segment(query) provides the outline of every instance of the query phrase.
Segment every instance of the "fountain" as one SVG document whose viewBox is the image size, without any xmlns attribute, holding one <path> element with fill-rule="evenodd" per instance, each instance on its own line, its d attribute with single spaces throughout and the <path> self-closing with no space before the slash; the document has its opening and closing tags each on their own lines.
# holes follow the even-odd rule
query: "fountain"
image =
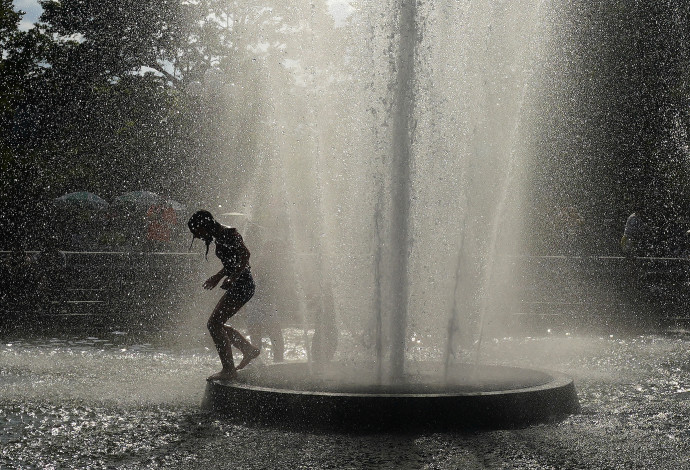
<svg viewBox="0 0 690 470">
<path fill-rule="evenodd" d="M 244 225 L 246 237 L 258 258 L 253 267 L 258 272 L 277 265 L 270 259 L 268 233 L 282 233 L 290 240 L 288 251 L 299 312 L 306 333 L 311 322 L 319 328 L 337 315 L 340 328 L 350 331 L 368 328 L 374 333 L 361 333 L 375 345 L 328 363 L 307 351 L 308 363 L 275 364 L 242 371 L 238 382 L 213 382 L 208 385 L 206 403 L 215 409 L 228 409 L 241 418 L 284 423 L 366 428 L 419 426 L 458 428 L 526 425 L 578 411 L 578 402 L 572 380 L 558 373 L 481 363 L 482 341 L 505 322 L 509 280 L 509 254 L 515 251 L 522 179 L 530 137 L 529 117 L 537 88 L 533 75 L 539 66 L 541 40 L 548 32 L 540 3 L 516 2 L 501 6 L 471 2 L 425 5 L 413 0 L 363 2 L 351 22 L 359 26 L 367 44 L 348 43 L 329 22 L 322 23 L 312 10 L 305 13 L 298 56 L 283 60 L 277 68 L 265 55 L 249 98 L 260 101 L 251 117 L 264 131 L 247 140 L 258 157 L 255 167 L 241 167 L 243 190 L 227 203 L 241 206 L 254 223 Z M 446 342 L 439 357 L 410 360 L 417 336 L 432 344 Z M 325 279 L 332 280 L 336 311 L 324 310 Z M 297 45 L 289 42 L 281 46 L 286 52 Z"/>
<path fill-rule="evenodd" d="M 206 122 L 226 121 L 224 147 L 204 138 L 204 156 L 180 171 L 189 184 L 217 180 L 216 188 L 207 188 L 203 205 L 239 228 L 248 243 L 259 290 L 246 308 L 275 308 L 285 315 L 285 364 L 263 365 L 257 359 L 235 384 L 205 382 L 219 363 L 204 332 L 204 316 L 219 295 L 198 288 L 216 264 L 198 251 L 164 259 L 180 269 L 179 283 L 156 267 L 168 305 L 161 320 L 139 305 L 119 309 L 117 318 L 92 307 L 75 316 L 37 319 L 27 308 L 23 324 L 5 314 L 0 349 L 0 420 L 3 426 L 0 468 L 215 468 L 229 462 L 244 469 L 287 468 L 685 468 L 690 450 L 687 421 L 690 385 L 688 316 L 671 328 L 629 330 L 629 317 L 601 307 L 604 293 L 615 306 L 630 291 L 616 281 L 635 260 L 615 256 L 617 239 L 586 233 L 576 246 L 557 245 L 542 236 L 551 220 L 536 220 L 531 203 L 550 204 L 555 213 L 562 201 L 573 201 L 594 226 L 604 222 L 593 212 L 610 214 L 612 233 L 625 222 L 627 206 L 592 199 L 594 191 L 608 196 L 622 164 L 610 157 L 638 151 L 635 162 L 657 167 L 664 155 L 648 155 L 647 139 L 659 129 L 639 133 L 659 114 L 677 124 L 677 140 L 658 137 L 687 154 L 686 114 L 673 114 L 658 106 L 640 106 L 639 97 L 667 84 L 660 69 L 683 66 L 684 49 L 686 1 L 660 5 L 565 2 L 487 1 L 419 2 L 404 17 L 415 18 L 414 67 L 408 71 L 406 115 L 397 107 L 402 6 L 388 1 L 279 1 L 235 3 L 227 8 L 262 10 L 233 30 L 234 74 L 209 74 L 193 105 L 209 97 L 216 106 Z M 590 316 L 574 316 L 554 332 L 513 333 L 505 306 L 511 303 L 511 253 L 536 253 L 520 281 L 533 294 L 578 300 Z M 100 255 L 68 253 L 71 268 L 78 255 L 88 287 L 94 283 L 90 273 L 104 271 L 113 285 L 134 267 L 127 256 L 115 267 Z M 667 188 L 660 176 L 671 175 L 666 165 L 616 190 L 637 193 Z M 336 327 L 338 335 L 333 359 L 311 334 Z M 398 174 L 407 178 L 405 218 L 392 200 Z M 655 310 L 667 307 L 654 301 L 635 306 L 640 319 L 654 319 Z M 240 423 L 198 406 L 206 388 L 207 404 L 238 418 Z M 399 306 L 405 309 L 404 343 L 393 346 L 403 323 L 396 321 Z M 576 410 L 578 398 L 583 411 L 548 425 L 529 426 Z M 401 248 L 408 266 L 400 275 L 392 275 Z M 148 299 L 152 276 L 134 279 Z M 425 432 L 367 433 L 380 427 L 403 431 L 421 427 Z M 510 431 L 432 432 L 476 428 L 506 428 Z M 327 5 L 340 12 L 335 21 L 323 16 Z M 577 398 L 569 378 L 551 371 L 564 371 L 576 378 Z M 580 252 L 617 259 L 589 261 Z M 392 365 L 403 349 L 402 373 Z M 307 427 L 304 433 L 281 428 L 293 424 Z M 337 432 L 311 432 L 322 423 Z M 394 230 L 406 231 L 398 242 L 390 235 Z M 270 363 L 269 348 L 258 358 Z M 551 304 L 538 312 L 552 316 Z M 246 311 L 234 318 L 240 327 Z"/>
</svg>

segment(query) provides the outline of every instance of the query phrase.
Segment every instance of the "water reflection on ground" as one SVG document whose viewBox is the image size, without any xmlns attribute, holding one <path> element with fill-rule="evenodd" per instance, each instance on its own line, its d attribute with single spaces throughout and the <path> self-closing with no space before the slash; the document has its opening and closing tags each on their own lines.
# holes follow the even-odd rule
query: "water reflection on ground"
<svg viewBox="0 0 690 470">
<path fill-rule="evenodd" d="M 172 332 L 147 333 L 113 329 L 101 332 L 42 334 L 31 338 L 19 332 L 3 335 L 0 350 L 0 468 L 245 468 L 389 468 L 394 469 L 517 468 L 641 468 L 686 468 L 690 449 L 690 364 L 688 357 L 690 335 L 684 331 L 622 337 L 603 335 L 586 336 L 568 335 L 505 338 L 487 342 L 483 349 L 483 361 L 558 370 L 574 376 L 583 412 L 559 422 L 522 429 L 475 433 L 383 434 L 353 435 L 301 432 L 237 424 L 212 415 L 201 409 L 206 376 L 217 368 L 217 358 L 207 342 L 195 339 L 196 331 L 182 336 Z M 299 330 L 286 331 L 290 360 L 304 360 L 303 335 Z M 440 353 L 420 342 L 413 353 L 430 359 Z M 344 335 L 340 350 L 359 346 L 357 335 Z"/>
</svg>

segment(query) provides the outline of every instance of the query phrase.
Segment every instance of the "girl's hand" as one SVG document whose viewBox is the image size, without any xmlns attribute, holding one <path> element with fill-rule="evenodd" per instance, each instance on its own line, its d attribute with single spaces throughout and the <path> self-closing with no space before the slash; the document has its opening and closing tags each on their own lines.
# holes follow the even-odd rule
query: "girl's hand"
<svg viewBox="0 0 690 470">
<path fill-rule="evenodd" d="M 215 288 L 222 278 L 222 276 L 215 275 L 207 279 L 203 285 L 203 288 L 209 290 Z"/>
</svg>

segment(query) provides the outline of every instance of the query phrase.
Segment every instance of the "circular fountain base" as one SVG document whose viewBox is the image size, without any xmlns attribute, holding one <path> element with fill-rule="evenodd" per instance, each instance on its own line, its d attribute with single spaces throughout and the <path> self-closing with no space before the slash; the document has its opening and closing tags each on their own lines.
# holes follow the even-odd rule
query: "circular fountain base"
<svg viewBox="0 0 690 470">
<path fill-rule="evenodd" d="M 579 411 L 579 404 L 572 379 L 558 373 L 529 369 L 487 365 L 456 365 L 449 372 L 445 381 L 441 365 L 432 363 L 408 364 L 406 377 L 397 381 L 378 381 L 375 366 L 331 364 L 283 363 L 240 371 L 239 380 L 234 382 L 214 381 L 208 383 L 205 401 L 206 406 L 244 421 L 278 424 L 294 427 L 312 427 L 349 430 L 403 430 L 418 429 L 449 430 L 519 427 L 553 420 Z"/>
</svg>

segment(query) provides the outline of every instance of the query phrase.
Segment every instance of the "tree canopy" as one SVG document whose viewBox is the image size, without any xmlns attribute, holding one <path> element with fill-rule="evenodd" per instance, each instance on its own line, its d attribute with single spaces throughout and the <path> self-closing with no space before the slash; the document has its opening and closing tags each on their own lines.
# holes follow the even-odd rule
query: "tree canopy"
<svg viewBox="0 0 690 470">
<path fill-rule="evenodd" d="M 259 112 L 258 106 L 228 92 L 230 83 L 248 91 L 262 85 L 260 59 L 279 52 L 274 48 L 304 20 L 290 0 L 268 4 L 206 0 L 40 0 L 43 11 L 37 24 L 26 32 L 18 29 L 23 13 L 14 10 L 11 0 L 0 0 L 0 20 L 0 153 L 3 177 L 0 186 L 0 217 L 10 222 L 2 226 L 9 232 L 23 230 L 44 202 L 69 191 L 90 190 L 106 198 L 132 190 L 149 189 L 179 200 L 194 200 L 199 194 L 200 178 L 213 174 L 207 163 L 212 153 L 246 161 L 242 165 L 251 165 L 253 138 L 252 124 L 261 118 L 243 119 L 242 113 Z M 242 110 L 232 125 L 223 114 L 230 105 Z M 209 91 L 209 87 L 225 87 L 221 92 Z M 269 43 L 269 48 L 254 45 Z"/>
</svg>

